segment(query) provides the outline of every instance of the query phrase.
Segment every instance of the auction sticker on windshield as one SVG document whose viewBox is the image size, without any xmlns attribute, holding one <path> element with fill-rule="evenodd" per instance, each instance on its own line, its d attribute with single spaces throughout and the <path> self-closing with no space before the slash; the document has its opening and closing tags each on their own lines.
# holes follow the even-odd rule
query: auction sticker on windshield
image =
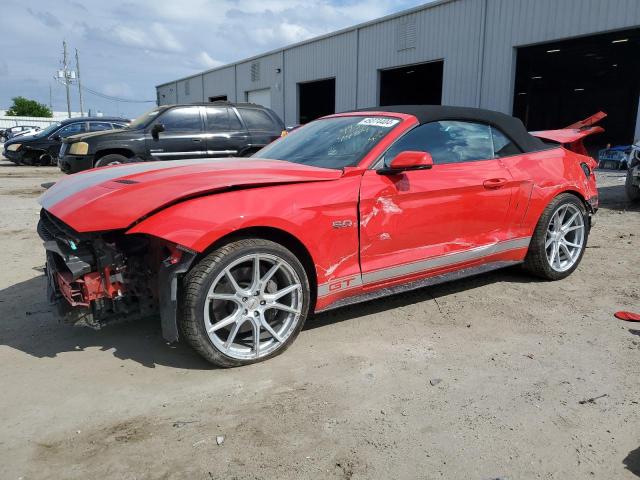
<svg viewBox="0 0 640 480">
<path fill-rule="evenodd" d="M 399 123 L 399 120 L 395 119 L 375 117 L 369 117 L 362 120 L 357 124 L 362 125 L 366 125 L 377 126 L 386 128 L 390 128 L 394 126 Z"/>
</svg>

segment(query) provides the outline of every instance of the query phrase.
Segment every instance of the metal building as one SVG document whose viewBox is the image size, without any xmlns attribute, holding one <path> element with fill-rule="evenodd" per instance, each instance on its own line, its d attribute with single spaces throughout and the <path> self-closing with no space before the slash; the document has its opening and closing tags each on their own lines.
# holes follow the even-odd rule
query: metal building
<svg viewBox="0 0 640 480">
<path fill-rule="evenodd" d="M 379 19 L 157 86 L 158 104 L 185 103 L 220 100 L 256 102 L 271 107 L 291 126 L 325 114 L 378 105 L 424 103 L 482 107 L 516 115 L 523 119 L 529 129 L 559 128 L 601 110 L 608 112 L 606 142 L 627 143 L 640 136 L 639 96 L 640 88 L 640 0 L 440 0 Z"/>
</svg>

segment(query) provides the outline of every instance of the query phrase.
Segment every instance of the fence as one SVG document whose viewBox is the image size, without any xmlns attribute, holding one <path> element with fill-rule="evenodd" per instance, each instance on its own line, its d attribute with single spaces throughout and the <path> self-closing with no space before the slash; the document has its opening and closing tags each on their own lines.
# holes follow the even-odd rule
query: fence
<svg viewBox="0 0 640 480">
<path fill-rule="evenodd" d="M 0 129 L 5 128 L 11 127 L 19 125 L 29 125 L 38 126 L 42 128 L 45 128 L 51 124 L 60 121 L 54 118 L 34 117 L 3 116 L 0 116 Z"/>
<path fill-rule="evenodd" d="M 67 112 L 61 112 L 55 111 L 52 118 L 42 117 L 8 116 L 5 114 L 6 110 L 0 110 L 0 129 L 21 125 L 37 126 L 43 129 L 52 124 L 68 118 Z M 77 117 L 81 116 L 79 112 L 71 112 L 71 117 Z"/>
</svg>

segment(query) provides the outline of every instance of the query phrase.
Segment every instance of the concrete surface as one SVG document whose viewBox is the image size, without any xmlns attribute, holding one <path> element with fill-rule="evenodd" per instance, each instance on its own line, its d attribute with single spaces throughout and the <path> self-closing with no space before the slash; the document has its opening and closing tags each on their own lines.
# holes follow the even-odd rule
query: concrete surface
<svg viewBox="0 0 640 480">
<path fill-rule="evenodd" d="M 640 325 L 618 321 L 612 315 L 618 309 L 640 310 L 639 265 L 640 209 L 627 204 L 623 196 L 623 172 L 600 173 L 602 205 L 582 265 L 570 278 L 556 283 L 541 282 L 512 269 L 339 310 L 312 318 L 289 351 L 268 362 L 233 370 L 215 370 L 184 345 L 164 345 L 157 322 L 124 323 L 97 331 L 58 324 L 44 297 L 43 250 L 35 232 L 40 184 L 60 176 L 55 168 L 16 167 L 0 161 L 0 443 L 0 479 L 223 479 L 373 478 L 520 479 L 633 479 L 640 475 L 640 447 L 638 382 L 640 371 Z"/>
</svg>

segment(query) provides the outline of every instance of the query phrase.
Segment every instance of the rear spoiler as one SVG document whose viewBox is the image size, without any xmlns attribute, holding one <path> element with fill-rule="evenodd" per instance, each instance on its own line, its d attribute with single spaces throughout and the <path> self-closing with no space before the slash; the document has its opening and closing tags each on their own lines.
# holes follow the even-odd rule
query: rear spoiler
<svg viewBox="0 0 640 480">
<path fill-rule="evenodd" d="M 530 132 L 530 134 L 539 138 L 556 142 L 562 144 L 566 148 L 579 154 L 588 155 L 587 151 L 583 144 L 583 139 L 590 135 L 604 132 L 603 128 L 594 124 L 596 124 L 608 115 L 601 111 L 583 120 L 570 125 L 562 129 Z"/>
</svg>

